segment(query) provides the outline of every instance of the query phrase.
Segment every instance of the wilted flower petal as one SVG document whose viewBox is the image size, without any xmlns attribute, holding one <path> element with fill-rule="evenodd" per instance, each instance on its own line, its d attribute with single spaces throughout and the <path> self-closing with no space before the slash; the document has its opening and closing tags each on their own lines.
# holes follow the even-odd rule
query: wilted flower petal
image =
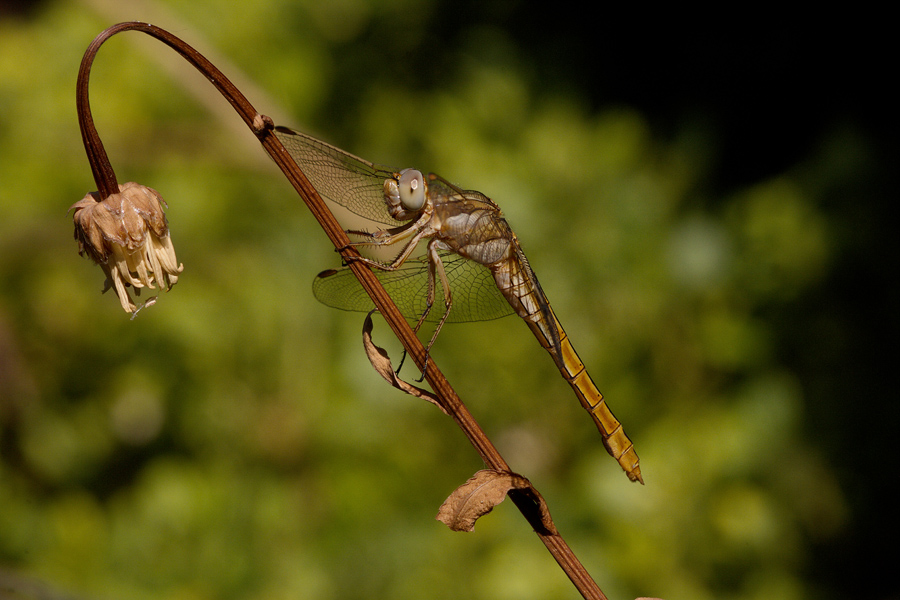
<svg viewBox="0 0 900 600">
<path fill-rule="evenodd" d="M 69 208 L 74 211 L 75 235 L 81 256 L 86 255 L 102 267 L 107 277 L 103 291 L 113 287 L 125 311 L 133 312 L 137 309 L 126 288 L 130 285 L 139 292 L 142 287 L 170 289 L 176 282 L 184 267 L 177 262 L 164 211 L 165 203 L 156 190 L 131 182 L 119 186 L 119 192 L 101 201 L 98 192 L 90 193 Z"/>
</svg>

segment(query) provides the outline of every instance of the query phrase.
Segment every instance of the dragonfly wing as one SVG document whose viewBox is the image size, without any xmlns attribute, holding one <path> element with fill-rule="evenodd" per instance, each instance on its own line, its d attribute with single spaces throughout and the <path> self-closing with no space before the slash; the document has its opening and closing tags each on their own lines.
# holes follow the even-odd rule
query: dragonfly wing
<svg viewBox="0 0 900 600">
<path fill-rule="evenodd" d="M 392 169 L 380 167 L 310 136 L 281 126 L 275 128 L 275 134 L 321 196 L 369 220 L 395 227 L 403 223 L 392 218 L 388 212 L 384 197 L 384 180 L 395 177 Z"/>
<path fill-rule="evenodd" d="M 497 288 L 490 270 L 475 262 L 448 252 L 441 255 L 450 284 L 453 304 L 448 318 L 448 322 L 465 322 L 490 320 L 513 314 L 512 308 Z M 374 270 L 376 275 L 404 316 L 412 320 L 418 320 L 427 308 L 428 285 L 428 268 L 427 257 L 407 260 L 399 269 L 391 271 Z M 321 272 L 313 281 L 313 293 L 317 300 L 330 307 L 351 311 L 365 312 L 373 309 L 374 305 L 349 268 Z M 436 284 L 435 303 L 426 320 L 432 322 L 439 321 L 444 315 L 443 292 L 439 279 Z"/>
<path fill-rule="evenodd" d="M 445 253 L 442 257 L 451 289 L 452 306 L 448 320 L 452 322 L 467 322 L 491 320 L 514 314 L 513 308 L 499 290 L 491 272 L 487 267 L 475 261 L 466 259 L 453 253 Z M 438 307 L 432 320 L 438 321 L 442 315 L 443 306 Z M 437 298 L 442 298 L 441 293 L 439 281 Z"/>
</svg>

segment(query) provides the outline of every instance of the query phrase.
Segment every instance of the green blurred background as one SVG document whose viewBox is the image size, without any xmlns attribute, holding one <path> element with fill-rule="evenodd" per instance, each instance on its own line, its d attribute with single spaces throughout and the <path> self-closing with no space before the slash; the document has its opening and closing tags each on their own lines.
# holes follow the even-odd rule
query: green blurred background
<svg viewBox="0 0 900 600">
<path fill-rule="evenodd" d="M 79 137 L 73 86 L 83 51 L 101 29 L 122 20 L 148 20 L 186 39 L 232 77 L 261 112 L 379 163 L 422 168 L 486 193 L 503 207 L 563 324 L 640 453 L 647 486 L 632 485 L 605 452 L 590 421 L 524 324 L 514 319 L 446 327 L 432 355 L 510 463 L 542 491 L 564 536 L 610 598 L 718 599 L 899 598 L 891 559 L 887 491 L 897 476 L 896 427 L 896 242 L 889 242 L 888 200 L 896 201 L 895 102 L 888 100 L 878 32 L 850 17 L 817 25 L 711 15 L 583 14 L 567 3 L 267 0 L 253 2 L 0 1 L 0 554 L 0 594 L 61 594 L 90 599 L 574 598 L 575 591 L 512 505 L 505 502 L 469 534 L 452 533 L 433 518 L 444 497 L 482 465 L 464 438 L 437 410 L 387 387 L 366 363 L 360 342 L 362 316 L 324 308 L 309 293 L 312 276 L 339 261 L 311 216 L 227 104 L 168 48 L 133 31 L 113 38 L 99 52 L 90 85 L 94 116 L 120 181 L 137 181 L 162 192 L 183 274 L 176 288 L 131 322 L 110 293 L 101 297 L 102 271 L 77 255 L 67 208 L 94 187 Z M 375 340 L 400 357 L 385 325 L 376 322 Z"/>
</svg>

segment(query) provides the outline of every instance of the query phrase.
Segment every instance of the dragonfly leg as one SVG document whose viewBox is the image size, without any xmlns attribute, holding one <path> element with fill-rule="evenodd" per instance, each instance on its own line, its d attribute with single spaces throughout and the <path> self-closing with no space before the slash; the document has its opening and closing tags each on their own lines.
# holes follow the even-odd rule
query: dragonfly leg
<svg viewBox="0 0 900 600">
<path fill-rule="evenodd" d="M 404 263 L 423 237 L 433 235 L 434 231 L 427 226 L 431 214 L 424 212 L 419 218 L 399 227 L 371 232 L 356 230 L 347 230 L 346 234 L 364 238 L 358 241 L 352 241 L 345 247 L 374 246 L 392 246 L 408 239 L 398 255 L 389 265 L 375 260 L 364 257 L 357 259 L 375 268 L 379 268 L 383 270 L 394 270 Z"/>
<path fill-rule="evenodd" d="M 433 307 L 435 296 L 435 266 L 434 259 L 440 264 L 443 269 L 443 264 L 439 257 L 432 249 L 432 240 L 429 244 L 428 280 L 426 298 L 426 305 L 425 309 L 412 329 L 417 334 Z M 421 375 L 415 382 L 421 382 L 424 378 L 427 367 L 431 344 L 434 342 L 434 336 L 426 349 L 424 365 Z M 396 372 L 398 375 L 406 356 L 406 350 Z"/>
<path fill-rule="evenodd" d="M 434 295 L 435 282 L 434 267 L 429 259 L 428 288 L 426 296 L 426 307 L 413 328 L 414 333 L 418 334 L 418 332 L 425 321 L 431 310 L 434 302 Z M 426 351 L 424 366 L 421 375 L 415 382 L 421 382 L 424 378 L 427 367 L 430 348 L 430 344 Z M 399 375 L 399 373 L 407 356 L 407 352 L 404 348 L 403 356 L 395 373 Z M 442 264 L 438 256 L 438 262 Z M 431 247 L 431 243 L 429 243 L 429 248 Z"/>
<path fill-rule="evenodd" d="M 428 284 L 426 298 L 426 307 L 413 330 L 417 333 L 429 314 L 433 306 L 435 298 L 436 278 L 437 269 L 440 269 L 441 278 L 444 286 L 446 296 L 448 292 L 446 281 L 446 275 L 444 271 L 443 263 L 438 255 L 436 245 L 439 243 L 433 238 L 428 245 Z"/>
<path fill-rule="evenodd" d="M 408 354 L 405 348 L 404 347 L 402 354 L 401 359 L 397 368 L 394 372 L 398 376 L 406 359 Z"/>
<path fill-rule="evenodd" d="M 392 271 L 397 269 L 403 265 L 418 245 L 419 241 L 429 233 L 427 230 L 423 229 L 414 232 L 414 234 L 407 233 L 390 236 L 377 241 L 367 241 L 351 242 L 349 247 L 366 246 L 377 246 L 390 245 L 399 242 L 412 235 L 411 239 L 405 243 L 400 252 L 391 263 L 386 263 L 363 256 L 355 256 L 350 260 L 361 262 L 368 265 L 373 268 L 386 271 Z"/>
<path fill-rule="evenodd" d="M 417 324 L 416 332 L 421 325 L 432 308 L 435 298 L 436 279 L 439 277 L 443 288 L 444 296 L 445 311 L 436 328 L 426 348 L 425 359 L 421 377 L 416 381 L 420 382 L 424 379 L 427 369 L 430 351 L 449 315 L 452 304 L 452 297 L 445 268 L 438 251 L 442 246 L 441 242 L 433 238 L 428 245 L 429 269 L 429 286 L 427 300 L 427 308 Z"/>
</svg>

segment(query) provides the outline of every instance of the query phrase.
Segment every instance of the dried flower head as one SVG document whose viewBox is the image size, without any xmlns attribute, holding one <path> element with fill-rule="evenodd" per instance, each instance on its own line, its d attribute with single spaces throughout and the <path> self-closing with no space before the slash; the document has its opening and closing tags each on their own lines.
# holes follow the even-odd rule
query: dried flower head
<svg viewBox="0 0 900 600">
<path fill-rule="evenodd" d="M 134 287 L 137 296 L 143 287 L 155 289 L 154 284 L 168 291 L 176 282 L 184 266 L 177 263 L 164 211 L 165 203 L 156 190 L 131 182 L 119 186 L 119 193 L 113 194 L 101 201 L 98 192 L 90 193 L 69 208 L 74 211 L 75 238 L 78 242 L 80 255 L 86 255 L 102 267 L 107 277 L 103 291 L 114 288 L 125 312 L 133 312 L 137 309 L 126 289 L 130 285 Z"/>
</svg>

